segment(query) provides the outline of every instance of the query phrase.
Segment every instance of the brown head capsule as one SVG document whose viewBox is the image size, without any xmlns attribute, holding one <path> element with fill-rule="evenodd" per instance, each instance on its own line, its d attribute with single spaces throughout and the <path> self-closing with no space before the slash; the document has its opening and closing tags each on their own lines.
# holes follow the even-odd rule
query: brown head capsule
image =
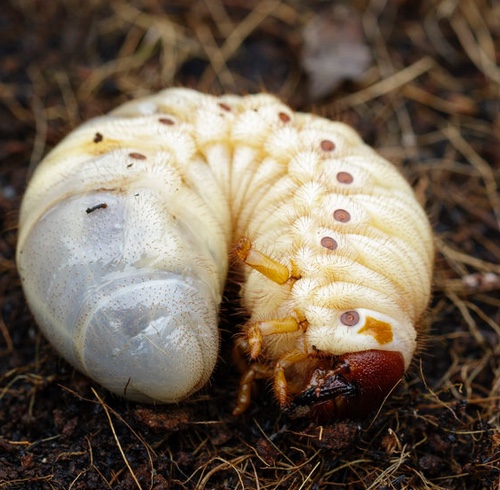
<svg viewBox="0 0 500 490">
<path fill-rule="evenodd" d="M 401 380 L 404 373 L 404 360 L 401 353 L 392 351 L 370 350 L 346 354 L 318 361 L 317 365 L 313 370 L 304 389 L 294 396 L 290 405 L 284 409 L 291 416 L 308 416 L 322 423 L 327 423 L 337 419 L 346 418 L 355 418 L 363 416 L 378 409 L 385 399 Z"/>
</svg>

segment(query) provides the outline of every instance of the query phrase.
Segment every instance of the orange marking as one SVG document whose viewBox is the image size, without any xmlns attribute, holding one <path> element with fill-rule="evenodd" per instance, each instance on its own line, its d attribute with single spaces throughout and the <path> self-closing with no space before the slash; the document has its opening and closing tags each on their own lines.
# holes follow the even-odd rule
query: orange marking
<svg viewBox="0 0 500 490">
<path fill-rule="evenodd" d="M 97 133 L 94 137 L 83 144 L 82 145 L 82 150 L 92 156 L 99 156 L 110 152 L 120 147 L 120 141 L 113 139 L 107 137 L 106 134 L 101 133 Z"/>
<path fill-rule="evenodd" d="M 384 322 L 371 317 L 367 317 L 364 326 L 357 333 L 363 334 L 372 335 L 379 344 L 382 345 L 389 343 L 393 340 L 393 336 L 392 327 L 389 323 Z"/>
</svg>

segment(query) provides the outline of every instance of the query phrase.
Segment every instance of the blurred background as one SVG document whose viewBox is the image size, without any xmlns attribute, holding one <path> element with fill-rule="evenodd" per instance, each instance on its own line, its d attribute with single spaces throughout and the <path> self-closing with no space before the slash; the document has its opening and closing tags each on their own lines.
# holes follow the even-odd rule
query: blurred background
<svg viewBox="0 0 500 490">
<path fill-rule="evenodd" d="M 0 488 L 47 489 L 156 489 L 491 489 L 500 488 L 500 230 L 500 66 L 500 4 L 492 0 L 356 0 L 351 2 L 274 0 L 88 0 L 5 0 L 0 11 L 0 380 Z M 429 336 L 406 381 L 380 411 L 366 420 L 319 426 L 306 420 L 291 420 L 280 413 L 265 383 L 261 384 L 248 413 L 238 418 L 232 416 L 239 377 L 231 363 L 231 342 L 241 320 L 231 296 L 224 308 L 222 360 L 209 386 L 192 399 L 177 406 L 155 407 L 137 405 L 114 397 L 63 362 L 36 328 L 23 297 L 14 262 L 18 209 L 29 175 L 43 156 L 77 125 L 125 101 L 172 86 L 186 86 L 214 94 L 271 92 L 296 109 L 351 123 L 368 143 L 401 168 L 423 202 L 434 226 L 437 256 Z"/>
</svg>

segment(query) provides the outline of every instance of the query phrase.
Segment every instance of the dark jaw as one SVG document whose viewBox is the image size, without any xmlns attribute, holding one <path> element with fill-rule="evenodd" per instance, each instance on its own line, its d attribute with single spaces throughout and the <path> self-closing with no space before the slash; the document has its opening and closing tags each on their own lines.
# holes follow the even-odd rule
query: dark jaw
<svg viewBox="0 0 500 490">
<path fill-rule="evenodd" d="M 289 407 L 285 407 L 285 412 L 292 417 L 308 416 L 322 423 L 326 423 L 341 419 L 362 417 L 379 407 L 387 396 L 401 379 L 404 373 L 404 363 L 402 355 L 398 352 L 391 351 L 369 350 L 320 360 L 309 379 L 307 387 L 296 395 Z"/>
</svg>

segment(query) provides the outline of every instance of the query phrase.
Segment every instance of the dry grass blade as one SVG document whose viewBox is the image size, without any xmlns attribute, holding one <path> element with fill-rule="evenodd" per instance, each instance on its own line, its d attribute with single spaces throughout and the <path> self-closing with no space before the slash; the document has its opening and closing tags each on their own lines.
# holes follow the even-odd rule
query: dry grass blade
<svg viewBox="0 0 500 490">
<path fill-rule="evenodd" d="M 500 84 L 500 69 L 495 60 L 495 42 L 492 37 L 487 25 L 486 20 L 480 11 L 478 3 L 461 1 L 459 4 L 459 8 L 456 15 L 451 16 L 450 21 L 465 51 L 470 58 L 483 73 L 487 77 L 498 84 Z"/>
<path fill-rule="evenodd" d="M 204 24 L 197 24 L 194 28 L 201 43 L 205 50 L 213 71 L 211 72 L 206 71 L 200 82 L 200 86 L 207 89 L 213 82 L 215 77 L 219 77 L 224 86 L 232 87 L 233 90 L 237 90 L 234 79 L 226 65 L 228 60 L 256 28 L 275 11 L 276 11 L 283 2 L 280 0 L 268 0 L 260 2 L 256 8 L 251 10 L 245 18 L 230 31 L 227 31 L 227 38 L 219 48 L 209 28 Z"/>
<path fill-rule="evenodd" d="M 339 110 L 352 106 L 363 104 L 371 100 L 394 91 L 400 88 L 423 74 L 431 69 L 435 62 L 429 57 L 424 57 L 410 66 L 402 69 L 396 73 L 376 83 L 365 89 L 339 99 L 335 102 L 338 106 Z"/>
<path fill-rule="evenodd" d="M 142 487 L 139 482 L 124 452 L 116 432 L 113 424 L 108 406 L 104 402 L 92 387 L 92 390 L 99 403 L 102 407 L 105 413 L 108 420 L 111 431 L 112 431 L 113 437 L 119 450 L 125 464 L 130 474 L 138 489 L 142 490 Z"/>
<path fill-rule="evenodd" d="M 457 149 L 478 171 L 484 180 L 486 192 L 497 221 L 497 230 L 500 230 L 500 196 L 498 192 L 498 187 L 494 172 L 490 165 L 482 158 L 474 150 L 460 134 L 456 127 L 451 126 L 446 129 L 446 134 L 449 138 L 451 142 Z"/>
</svg>

